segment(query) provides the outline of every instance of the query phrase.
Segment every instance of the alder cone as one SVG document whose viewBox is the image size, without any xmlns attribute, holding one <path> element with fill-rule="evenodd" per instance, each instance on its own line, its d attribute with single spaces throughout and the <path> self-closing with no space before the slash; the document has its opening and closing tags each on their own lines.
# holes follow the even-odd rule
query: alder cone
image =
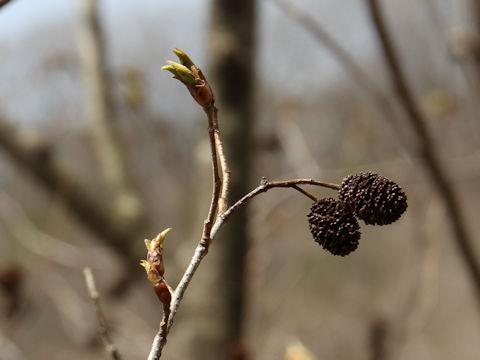
<svg viewBox="0 0 480 360">
<path fill-rule="evenodd" d="M 343 179 L 339 195 L 340 200 L 360 219 L 370 225 L 385 225 L 393 223 L 400 218 L 407 208 L 407 196 L 398 184 L 384 177 L 377 174 L 368 172 L 349 176 Z"/>
<path fill-rule="evenodd" d="M 307 216 L 310 230 L 315 241 L 325 249 L 334 255 L 344 256 L 349 254 L 357 248 L 360 237 L 359 225 L 355 217 L 343 203 L 332 198 L 325 198 L 317 201 L 313 204 Z"/>
</svg>

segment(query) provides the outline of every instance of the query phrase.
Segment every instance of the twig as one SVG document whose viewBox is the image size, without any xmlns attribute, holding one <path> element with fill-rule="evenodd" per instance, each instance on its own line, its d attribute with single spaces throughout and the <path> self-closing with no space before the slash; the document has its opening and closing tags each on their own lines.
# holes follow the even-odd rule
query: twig
<svg viewBox="0 0 480 360">
<path fill-rule="evenodd" d="M 318 201 L 318 197 L 317 199 L 316 197 L 305 190 L 297 185 L 294 185 L 291 187 L 302 193 L 314 201 Z"/>
<path fill-rule="evenodd" d="M 216 107 L 214 107 L 213 116 L 213 122 L 215 129 L 215 140 L 216 144 L 222 172 L 222 188 L 220 196 L 218 209 L 219 213 L 223 213 L 227 209 L 228 205 L 228 198 L 231 180 L 231 172 L 229 168 L 226 156 L 224 150 L 223 143 L 221 139 L 219 130 L 218 125 L 218 121 L 217 114 L 218 112 Z"/>
<path fill-rule="evenodd" d="M 160 328 L 154 339 L 148 359 L 149 360 L 156 360 L 160 358 L 162 350 L 166 343 L 169 330 L 173 324 L 173 320 L 183 297 L 184 293 L 188 286 L 202 259 L 208 252 L 209 247 L 212 240 L 211 231 L 219 203 L 220 195 L 222 191 L 222 181 L 219 174 L 218 164 L 216 136 L 217 129 L 216 124 L 216 116 L 217 110 L 214 104 L 203 107 L 208 119 L 208 130 L 210 145 L 212 166 L 213 178 L 213 189 L 211 202 L 207 218 L 204 222 L 202 236 L 198 244 L 194 254 L 180 282 L 174 292 L 167 312 L 164 306 L 164 312 Z M 226 195 L 228 192 L 228 188 L 224 190 Z"/>
<path fill-rule="evenodd" d="M 148 360 L 159 360 L 163 348 L 166 343 L 166 338 L 170 329 L 173 324 L 175 316 L 184 294 L 200 263 L 207 253 L 209 244 L 215 237 L 219 230 L 238 209 L 246 204 L 256 196 L 269 190 L 275 188 L 292 188 L 299 191 L 299 184 L 320 186 L 336 190 L 340 189 L 340 185 L 317 181 L 312 179 L 293 179 L 293 180 L 273 182 L 267 182 L 262 184 L 244 196 L 224 212 L 218 215 L 214 224 L 209 233 L 208 242 L 203 240 L 198 244 L 193 256 L 183 276 L 173 294 L 170 309 L 171 312 L 169 316 L 164 315 L 162 321 L 162 325 L 168 317 L 168 324 L 166 328 L 162 326 L 154 339 Z M 301 189 L 301 192 L 313 200 L 317 200 L 314 196 Z M 208 222 L 206 219 L 204 229 Z"/>
<path fill-rule="evenodd" d="M 96 288 L 94 278 L 91 269 L 87 267 L 83 271 L 87 288 L 95 310 L 96 315 L 98 322 L 98 326 L 99 334 L 104 344 L 106 350 L 110 355 L 113 360 L 121 360 L 122 358 L 118 351 L 117 347 L 113 343 L 108 332 L 108 328 L 100 303 L 99 299 L 99 295 Z"/>
<path fill-rule="evenodd" d="M 208 129 L 210 145 L 213 177 L 213 188 L 211 204 L 207 218 L 204 223 L 203 233 L 201 242 L 205 242 L 207 252 L 211 240 L 210 238 L 210 234 L 218 207 L 219 200 L 222 189 L 222 181 L 219 174 L 218 164 L 217 149 L 216 138 L 215 134 L 217 130 L 215 123 L 217 109 L 213 104 L 204 108 L 208 118 Z"/>
<path fill-rule="evenodd" d="M 432 181 L 438 189 L 441 197 L 445 203 L 448 216 L 454 231 L 457 246 L 470 274 L 475 288 L 477 301 L 480 307 L 480 265 L 476 257 L 471 237 L 467 230 L 461 208 L 453 187 L 448 180 L 436 150 L 431 136 L 426 126 L 427 121 L 415 103 L 414 98 L 408 86 L 391 38 L 379 7 L 378 0 L 368 0 L 369 10 L 382 47 L 383 55 L 389 71 L 390 78 L 399 99 L 403 106 L 410 124 L 417 136 L 420 149 L 420 153 L 425 160 L 425 167 Z"/>
<path fill-rule="evenodd" d="M 235 212 L 241 207 L 247 204 L 252 198 L 273 188 L 295 188 L 299 186 L 297 185 L 303 184 L 320 186 L 328 188 L 335 190 L 339 190 L 340 186 L 336 184 L 327 183 L 311 179 L 295 179 L 291 180 L 274 182 L 267 182 L 259 186 L 247 194 L 230 207 L 227 211 L 221 214 L 217 219 L 212 229 L 212 239 L 214 237 L 223 224 L 227 222 L 234 212 Z"/>
</svg>

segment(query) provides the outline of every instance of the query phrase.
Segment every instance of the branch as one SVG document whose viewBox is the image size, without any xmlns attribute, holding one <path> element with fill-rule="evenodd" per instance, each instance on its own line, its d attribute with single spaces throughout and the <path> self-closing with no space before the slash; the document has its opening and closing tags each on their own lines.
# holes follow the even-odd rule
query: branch
<svg viewBox="0 0 480 360">
<path fill-rule="evenodd" d="M 0 222 L 13 237 L 13 239 L 27 250 L 52 262 L 67 267 L 82 268 L 86 262 L 102 263 L 105 253 L 106 248 L 93 247 L 81 248 L 56 238 L 38 228 L 36 224 L 30 219 L 22 208 L 20 204 L 13 199 L 5 192 L 0 192 Z"/>
<path fill-rule="evenodd" d="M 208 118 L 208 130 L 211 154 L 213 181 L 213 187 L 211 204 L 207 218 L 204 223 L 203 233 L 201 242 L 204 240 L 207 250 L 211 240 L 210 234 L 218 207 L 219 200 L 222 189 L 222 181 L 219 174 L 217 151 L 217 146 L 215 133 L 219 130 L 215 127 L 217 108 L 213 104 L 204 108 Z"/>
<path fill-rule="evenodd" d="M 78 0 L 79 23 L 77 29 L 78 49 L 83 76 L 86 97 L 85 102 L 91 133 L 100 170 L 107 189 L 111 193 L 114 205 L 113 209 L 121 222 L 138 223 L 142 221 L 144 217 L 141 203 L 132 188 L 129 181 L 124 149 L 115 122 L 115 110 L 111 91 L 112 85 L 107 66 L 104 36 L 98 12 L 97 0 Z"/>
<path fill-rule="evenodd" d="M 185 292 L 202 260 L 207 253 L 210 242 L 214 239 L 220 229 L 234 213 L 256 196 L 269 190 L 275 188 L 292 188 L 298 190 L 298 185 L 313 185 L 320 186 L 336 190 L 340 189 L 339 185 L 322 182 L 310 179 L 294 179 L 294 180 L 271 182 L 265 182 L 247 194 L 239 200 L 226 211 L 218 215 L 214 224 L 209 233 L 208 242 L 201 240 L 197 246 L 188 266 L 173 294 L 170 307 L 171 313 L 168 317 L 168 323 L 167 327 L 161 327 L 154 339 L 148 360 L 159 360 L 169 331 L 173 324 L 175 316 L 182 300 Z M 162 325 L 166 317 L 165 313 L 162 321 Z M 205 232 L 205 226 L 208 222 L 208 219 L 203 227 Z M 312 195 L 307 195 L 310 199 Z M 307 192 L 300 191 L 305 194 Z"/>
<path fill-rule="evenodd" d="M 382 114 L 384 120 L 389 121 L 396 132 L 390 135 L 395 139 L 402 139 L 397 143 L 405 151 L 404 143 L 407 143 L 398 117 L 387 96 L 382 93 L 381 89 L 369 75 L 358 64 L 354 57 L 347 52 L 317 21 L 309 12 L 294 4 L 293 0 L 272 0 L 285 14 L 293 19 L 304 28 L 329 51 L 337 61 L 351 77 L 358 87 L 370 96 L 371 103 L 376 106 Z M 383 120 L 380 124 L 384 124 Z"/>
<path fill-rule="evenodd" d="M 293 188 L 298 190 L 298 185 L 304 184 L 309 185 L 314 185 L 329 188 L 335 190 L 340 190 L 340 185 L 323 182 L 311 179 L 292 179 L 292 180 L 273 182 L 267 182 L 262 184 L 247 194 L 230 207 L 227 211 L 219 215 L 216 221 L 212 230 L 212 237 L 214 237 L 218 231 L 239 208 L 245 205 L 252 199 L 258 195 L 262 193 L 266 192 L 273 188 Z M 311 196 L 307 196 L 311 198 Z"/>
<path fill-rule="evenodd" d="M 130 248 L 136 233 L 134 228 L 124 227 L 119 224 L 105 205 L 99 202 L 76 181 L 64 171 L 57 166 L 50 158 L 50 150 L 47 146 L 41 145 L 32 146 L 24 141 L 24 138 L 18 129 L 5 121 L 0 114 L 0 146 L 15 164 L 27 172 L 49 195 L 58 199 L 67 211 L 71 212 L 79 221 L 96 234 L 99 238 L 109 245 L 129 264 L 137 270 L 137 258 Z"/>
<path fill-rule="evenodd" d="M 229 168 L 226 156 L 224 150 L 223 143 L 221 139 L 218 125 L 217 110 L 215 107 L 213 115 L 213 122 L 215 130 L 215 140 L 217 148 L 218 155 L 220 162 L 222 173 L 222 188 L 219 201 L 219 213 L 223 212 L 227 209 L 228 205 L 228 198 L 231 180 L 231 172 Z"/>
<path fill-rule="evenodd" d="M 315 200 L 317 199 L 297 185 L 306 184 L 317 185 L 339 190 L 340 185 L 325 183 L 310 179 L 301 179 L 270 183 L 263 180 L 261 185 L 246 195 L 226 211 L 222 211 L 226 205 L 230 182 L 230 175 L 218 128 L 217 113 L 213 92 L 202 72 L 184 52 L 178 49 L 173 50 L 179 59 L 179 64 L 168 60 L 168 65 L 161 68 L 169 71 L 180 81 L 185 85 L 196 102 L 202 106 L 208 118 L 208 130 L 211 154 L 213 178 L 213 192 L 209 211 L 203 227 L 202 236 L 189 263 L 185 272 L 172 295 L 169 310 L 164 306 L 164 313 L 160 328 L 155 337 L 152 345 L 148 360 L 158 360 L 167 341 L 167 337 L 185 292 L 202 260 L 208 252 L 210 244 L 220 228 L 232 214 L 254 197 L 275 187 L 290 187 Z M 219 174 L 218 157 L 220 157 L 224 183 L 222 188 L 222 181 Z M 216 218 L 217 210 L 221 209 Z"/>
<path fill-rule="evenodd" d="M 98 322 L 98 328 L 99 334 L 104 344 L 106 350 L 110 355 L 112 360 L 122 360 L 122 358 L 118 351 L 117 347 L 114 345 L 108 332 L 108 327 L 100 304 L 99 295 L 96 288 L 93 275 L 91 269 L 87 267 L 83 271 L 87 288 L 94 307 L 95 312 Z"/>
<path fill-rule="evenodd" d="M 356 62 L 354 58 L 337 43 L 334 39 L 315 19 L 310 13 L 296 5 L 290 0 L 273 0 L 274 3 L 286 14 L 296 21 L 308 31 L 325 46 L 352 77 L 359 87 L 365 90 L 369 93 L 376 94 L 380 93 L 379 88 L 361 68 Z"/>
<path fill-rule="evenodd" d="M 201 261 L 207 253 L 212 240 L 211 232 L 219 204 L 220 194 L 222 190 L 222 181 L 219 174 L 217 152 L 216 133 L 217 129 L 215 125 L 217 120 L 216 119 L 217 109 L 213 103 L 208 106 L 203 106 L 208 118 L 208 130 L 210 145 L 212 166 L 213 178 L 213 189 L 211 202 L 209 211 L 203 227 L 202 236 L 189 265 L 173 294 L 171 302 L 167 313 L 165 305 L 160 329 L 154 339 L 148 360 L 158 360 L 161 356 L 162 350 L 167 341 L 167 337 L 180 303 L 187 288 Z M 225 188 L 225 192 L 228 193 L 228 188 Z"/>
<path fill-rule="evenodd" d="M 463 213 L 453 187 L 449 182 L 446 174 L 426 124 L 426 120 L 416 104 L 409 88 L 390 35 L 380 10 L 378 0 L 368 0 L 368 5 L 372 21 L 378 35 L 382 48 L 384 59 L 388 67 L 390 78 L 399 99 L 405 110 L 410 125 L 415 132 L 419 143 L 420 153 L 425 160 L 425 168 L 432 181 L 438 189 L 439 193 L 445 204 L 454 233 L 457 246 L 470 274 L 475 288 L 477 301 L 480 307 L 480 265 L 476 257 L 471 237 L 467 230 Z"/>
</svg>

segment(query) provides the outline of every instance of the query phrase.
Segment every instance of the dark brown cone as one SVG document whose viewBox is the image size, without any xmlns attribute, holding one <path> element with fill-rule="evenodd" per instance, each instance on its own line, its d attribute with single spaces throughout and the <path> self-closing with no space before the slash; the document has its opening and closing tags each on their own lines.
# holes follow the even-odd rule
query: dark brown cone
<svg viewBox="0 0 480 360">
<path fill-rule="evenodd" d="M 363 220 L 366 224 L 375 225 L 383 225 L 390 224 L 398 220 L 407 208 L 407 198 L 401 187 L 394 182 L 380 175 L 368 172 L 355 175 L 351 175 L 343 179 L 341 188 L 339 192 L 339 198 L 357 217 Z"/>
<path fill-rule="evenodd" d="M 357 248 L 360 237 L 359 226 L 357 221 L 353 214 L 340 202 L 332 198 L 327 198 L 316 201 L 312 206 L 307 216 L 311 233 L 315 241 L 321 245 L 326 250 L 335 255 L 345 256 L 353 251 Z"/>
</svg>

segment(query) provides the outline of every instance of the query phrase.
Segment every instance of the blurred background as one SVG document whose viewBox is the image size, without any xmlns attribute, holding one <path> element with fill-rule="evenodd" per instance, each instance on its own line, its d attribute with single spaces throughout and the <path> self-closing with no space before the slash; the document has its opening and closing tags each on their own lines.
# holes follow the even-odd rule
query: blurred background
<svg viewBox="0 0 480 360">
<path fill-rule="evenodd" d="M 206 116 L 180 83 L 159 68 L 174 57 L 172 47 L 186 51 L 212 82 L 233 179 L 231 202 L 258 185 L 264 175 L 269 181 L 306 177 L 339 184 L 349 174 L 372 170 L 398 182 L 408 195 L 409 209 L 396 224 L 374 228 L 361 223 L 362 238 L 358 250 L 344 258 L 328 254 L 312 240 L 306 219 L 312 200 L 288 189 L 275 189 L 253 200 L 222 229 L 186 293 L 163 355 L 164 359 L 269 359 L 302 360 L 479 359 L 480 305 L 477 257 L 480 169 L 480 7 L 476 0 L 384 0 L 379 3 L 419 116 L 443 172 L 435 173 L 431 158 L 425 156 L 425 143 L 392 83 L 392 70 L 386 63 L 372 15 L 376 0 L 261 0 L 227 1 L 1 0 L 0 5 L 0 359 L 107 359 L 81 270 L 88 265 L 93 271 L 112 338 L 126 359 L 146 359 L 163 311 L 138 261 L 146 255 L 143 241 L 172 226 L 165 244 L 166 279 L 173 287 L 179 281 L 199 239 L 210 202 L 212 184 Z M 317 197 L 337 196 L 333 190 L 309 188 Z"/>
</svg>

